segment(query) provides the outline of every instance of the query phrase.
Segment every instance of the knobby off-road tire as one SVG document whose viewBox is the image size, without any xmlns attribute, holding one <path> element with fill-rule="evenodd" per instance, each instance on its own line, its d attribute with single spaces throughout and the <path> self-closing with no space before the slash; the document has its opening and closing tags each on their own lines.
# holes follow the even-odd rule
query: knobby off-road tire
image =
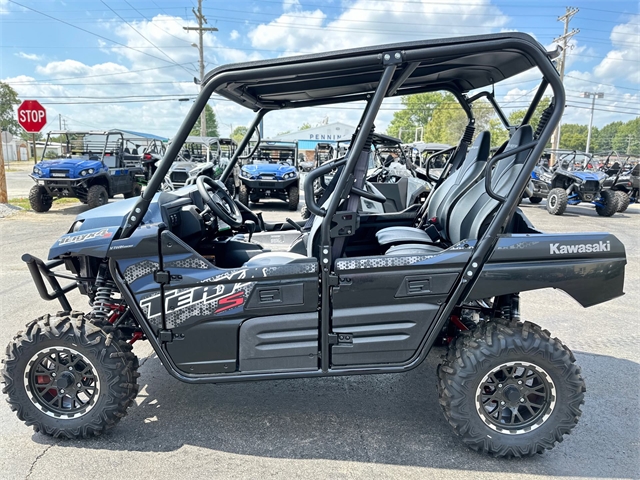
<svg viewBox="0 0 640 480">
<path fill-rule="evenodd" d="M 294 185 L 288 188 L 288 207 L 290 211 L 296 211 L 299 203 L 299 185 Z"/>
<path fill-rule="evenodd" d="M 241 183 L 238 194 L 238 199 L 244 206 L 249 207 L 249 190 L 247 186 Z"/>
<path fill-rule="evenodd" d="M 43 186 L 35 185 L 30 189 L 29 196 L 29 202 L 31 207 L 35 212 L 39 212 L 41 213 L 49 211 L 52 206 L 53 200 L 51 196 L 47 192 Z"/>
<path fill-rule="evenodd" d="M 621 213 L 625 211 L 626 211 L 630 204 L 630 196 L 626 193 L 623 191 L 616 191 L 616 195 L 618 202 L 618 207 L 617 212 Z"/>
<path fill-rule="evenodd" d="M 602 190 L 601 193 L 601 200 L 602 206 L 598 205 L 594 206 L 598 215 L 606 217 L 610 217 L 614 215 L 618 210 L 618 197 L 615 191 L 609 190 Z"/>
<path fill-rule="evenodd" d="M 230 177 L 225 184 L 226 187 L 228 192 L 232 199 L 235 198 L 236 192 L 236 188 L 235 183 L 233 177 Z"/>
<path fill-rule="evenodd" d="M 55 437 L 72 439 L 96 436 L 115 426 L 125 414 L 137 394 L 138 360 L 132 352 L 132 346 L 125 342 L 120 332 L 109 325 L 103 329 L 92 323 L 80 312 L 55 316 L 46 315 L 29 323 L 24 331 L 15 336 L 7 347 L 2 371 L 3 393 L 7 394 L 10 407 L 25 424 L 33 427 L 35 431 Z"/>
<path fill-rule="evenodd" d="M 496 320 L 482 323 L 472 331 L 461 335 L 452 343 L 438 368 L 438 388 L 441 406 L 447 420 L 466 445 L 477 451 L 500 457 L 518 457 L 531 456 L 551 448 L 575 427 L 581 414 L 580 406 L 584 403 L 585 384 L 572 352 L 557 339 L 535 324 Z"/>
<path fill-rule="evenodd" d="M 95 208 L 107 204 L 109 198 L 108 193 L 105 187 L 101 185 L 94 185 L 89 188 L 87 195 L 87 204 L 89 208 Z"/>
<path fill-rule="evenodd" d="M 530 203 L 534 204 L 538 204 L 542 202 L 543 198 L 541 197 L 532 197 L 534 196 L 530 197 L 529 198 Z"/>
<path fill-rule="evenodd" d="M 301 212 L 300 212 L 302 219 L 306 219 L 310 218 L 311 214 L 306 204 L 306 202 L 301 208 Z"/>
<path fill-rule="evenodd" d="M 142 193 L 142 186 L 138 183 L 136 182 L 133 187 L 132 191 L 123 194 L 124 198 L 127 199 L 135 197 L 139 197 Z"/>
<path fill-rule="evenodd" d="M 548 212 L 553 215 L 562 215 L 566 210 L 568 203 L 568 198 L 567 194 L 565 190 L 561 188 L 554 188 L 548 194 L 546 207 Z"/>
</svg>

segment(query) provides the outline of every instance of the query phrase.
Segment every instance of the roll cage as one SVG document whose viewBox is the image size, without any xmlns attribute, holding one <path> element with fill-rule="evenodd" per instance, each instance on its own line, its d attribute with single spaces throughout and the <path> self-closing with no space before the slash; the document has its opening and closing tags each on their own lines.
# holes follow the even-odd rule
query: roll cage
<svg viewBox="0 0 640 480">
<path fill-rule="evenodd" d="M 255 111 L 256 115 L 220 179 L 225 182 L 265 114 L 269 111 L 359 101 L 367 102 L 346 157 L 327 163 L 314 171 L 315 176 L 323 175 L 339 166 L 344 167 L 335 184 L 335 192 L 322 207 L 305 190 L 309 211 L 322 219 L 318 237 L 317 260 L 320 266 L 320 336 L 321 372 L 328 372 L 330 357 L 330 289 L 339 280 L 335 273 L 333 244 L 344 240 L 335 236 L 335 224 L 340 221 L 338 210 L 345 198 L 365 196 L 356 171 L 361 155 L 369 141 L 374 121 L 384 99 L 388 97 L 443 90 L 451 91 L 465 110 L 472 126 L 473 120 L 469 105 L 476 99 L 484 97 L 494 104 L 493 95 L 484 91 L 468 99 L 469 91 L 488 87 L 535 67 L 542 73 L 542 81 L 521 123 L 528 124 L 548 86 L 554 98 L 534 139 L 505 153 L 499 153 L 491 158 L 486 166 L 485 187 L 488 195 L 500 203 L 487 228 L 477 241 L 460 278 L 456 281 L 423 340 L 423 344 L 430 345 L 455 308 L 468 298 L 504 227 L 513 216 L 532 172 L 562 115 L 565 103 L 565 95 L 562 83 L 552 61 L 559 52 L 547 52 L 533 37 L 520 33 L 507 33 L 402 43 L 223 66 L 211 71 L 203 81 L 201 91 L 145 191 L 128 216 L 120 237 L 129 238 L 140 224 L 173 161 L 211 96 L 215 93 Z M 497 161 L 520 152 L 529 152 L 524 165 L 507 195 L 500 195 L 492 189 L 491 170 Z M 429 349 L 421 348 L 420 354 L 402 367 L 403 372 L 422 362 Z M 369 373 L 396 371 L 392 368 L 372 367 L 359 369 Z M 504 114 L 499 115 L 505 127 L 514 132 L 519 126 L 510 126 Z"/>
</svg>

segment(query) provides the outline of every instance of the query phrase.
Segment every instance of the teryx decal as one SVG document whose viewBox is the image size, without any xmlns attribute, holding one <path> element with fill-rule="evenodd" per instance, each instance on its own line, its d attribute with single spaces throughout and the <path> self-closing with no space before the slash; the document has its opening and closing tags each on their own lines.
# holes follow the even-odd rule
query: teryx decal
<svg viewBox="0 0 640 480">
<path fill-rule="evenodd" d="M 551 255 L 578 253 L 585 253 L 606 252 L 610 252 L 610 241 L 599 241 L 601 242 L 590 244 L 566 245 L 562 245 L 559 243 L 551 243 L 549 246 Z"/>
<path fill-rule="evenodd" d="M 62 245 L 78 243 L 98 238 L 109 238 L 114 234 L 107 229 L 101 229 L 101 230 L 94 232 L 71 236 L 62 237 L 59 241 L 59 245 Z"/>
<path fill-rule="evenodd" d="M 201 286 L 190 288 L 172 290 L 165 292 L 165 310 L 168 316 L 177 316 L 186 311 L 193 312 L 198 316 L 211 313 L 216 314 L 230 310 L 243 304 L 253 282 L 245 282 L 241 283 L 229 283 L 214 285 Z M 140 305 L 149 320 L 162 314 L 162 306 L 160 292 L 140 301 Z M 242 270 L 223 275 L 229 280 L 243 280 L 246 274 L 246 270 Z M 197 313 L 192 307 L 198 307 Z"/>
</svg>

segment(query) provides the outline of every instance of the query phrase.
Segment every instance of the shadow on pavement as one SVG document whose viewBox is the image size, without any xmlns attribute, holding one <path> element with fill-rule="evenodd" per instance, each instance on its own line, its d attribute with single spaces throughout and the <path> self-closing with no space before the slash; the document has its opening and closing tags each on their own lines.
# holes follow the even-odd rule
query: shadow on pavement
<svg viewBox="0 0 640 480">
<path fill-rule="evenodd" d="M 277 381 L 224 385 L 185 385 L 170 377 L 156 357 L 150 358 L 141 369 L 139 405 L 130 409 L 129 415 L 109 434 L 93 440 L 57 442 L 61 448 L 117 451 L 172 452 L 186 445 L 223 452 L 260 457 L 290 459 L 321 459 L 462 470 L 472 472 L 528 473 L 549 476 L 604 477 L 639 478 L 640 422 L 637 414 L 640 365 L 631 361 L 585 353 L 577 355 L 587 384 L 586 404 L 578 428 L 551 452 L 525 459 L 496 459 L 475 453 L 463 445 L 455 436 L 441 413 L 435 387 L 435 370 L 441 350 L 434 350 L 426 362 L 416 369 L 405 374 Z M 34 433 L 34 441 L 50 445 L 50 438 Z"/>
</svg>

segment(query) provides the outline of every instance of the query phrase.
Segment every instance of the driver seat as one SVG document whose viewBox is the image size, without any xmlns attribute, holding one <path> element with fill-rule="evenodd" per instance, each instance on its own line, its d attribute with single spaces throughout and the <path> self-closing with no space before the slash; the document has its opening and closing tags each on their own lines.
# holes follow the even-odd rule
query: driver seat
<svg viewBox="0 0 640 480">
<path fill-rule="evenodd" d="M 285 265 L 302 259 L 306 260 L 308 257 L 303 255 L 290 252 L 267 252 L 256 255 L 243 264 L 243 266 L 251 268 L 252 267 L 265 267 Z"/>
</svg>

